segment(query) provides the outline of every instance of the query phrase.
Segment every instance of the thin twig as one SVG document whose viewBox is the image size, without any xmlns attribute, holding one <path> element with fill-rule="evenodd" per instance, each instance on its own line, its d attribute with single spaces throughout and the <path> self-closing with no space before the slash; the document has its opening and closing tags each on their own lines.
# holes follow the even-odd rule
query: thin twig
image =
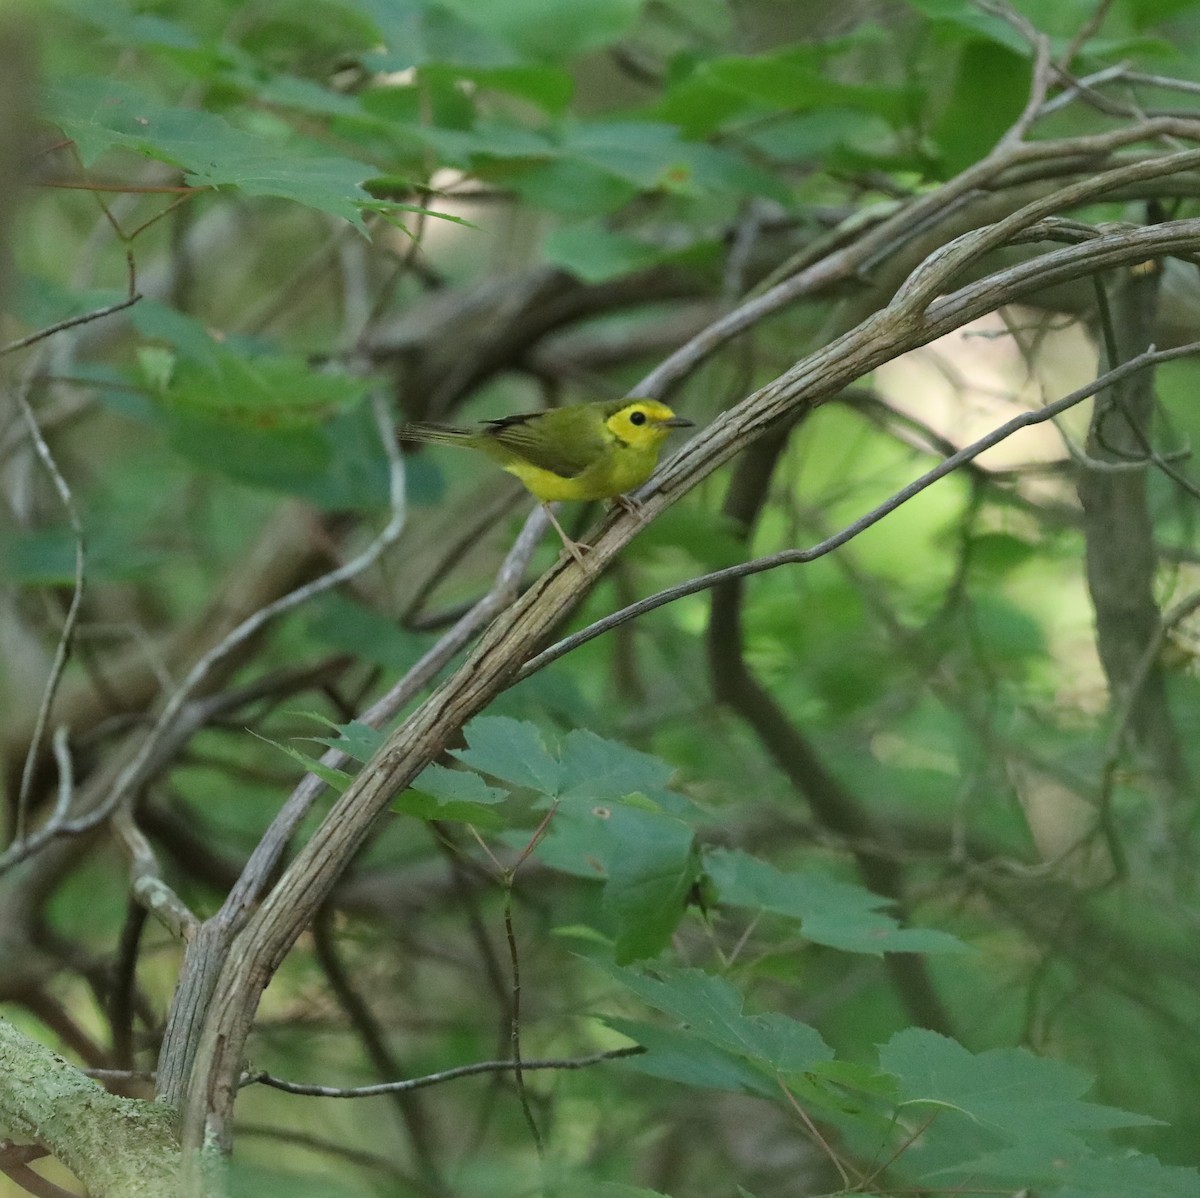
<svg viewBox="0 0 1200 1198">
<path fill-rule="evenodd" d="M 176 938 L 186 942 L 193 937 L 199 924 L 197 917 L 164 881 L 151 845 L 137 826 L 130 810 L 123 806 L 114 813 L 111 821 L 113 832 L 128 854 L 131 874 L 130 889 L 132 896 Z"/>
<path fill-rule="evenodd" d="M 1094 89 L 1099 85 L 1119 79 L 1129 79 L 1127 64 L 1116 64 L 1084 77 L 1074 78 L 1064 85 L 1064 90 L 1044 103 L 1038 115 L 1042 119 L 1070 105 L 1082 94 L 1095 94 Z"/>
<path fill-rule="evenodd" d="M 1099 30 L 1107 17 L 1113 0 L 1097 0 L 1093 11 L 1077 31 L 1056 65 L 1064 73 L 1070 71 L 1073 61 L 1083 47 Z"/>
<path fill-rule="evenodd" d="M 24 763 L 17 800 L 14 827 L 14 842 L 19 843 L 24 839 L 33 779 L 45 731 L 63 673 L 70 655 L 84 591 L 86 552 L 81 519 L 70 488 L 42 434 L 26 394 L 31 381 L 27 379 L 15 392 L 15 398 L 37 454 L 50 477 L 68 518 L 75 541 L 75 554 L 73 591 L 36 717 Z M 67 791 L 69 797 L 70 780 L 68 776 Z"/>
<path fill-rule="evenodd" d="M 509 950 L 511 974 L 510 1007 L 510 1039 L 513 1076 L 520 1106 L 531 1135 L 539 1160 L 544 1159 L 545 1148 L 542 1137 L 531 1110 L 524 1077 L 524 1068 L 521 1056 L 521 987 L 519 957 L 512 916 L 512 890 L 510 876 L 505 895 L 504 918 L 505 933 Z"/>
<path fill-rule="evenodd" d="M 1037 119 L 1049 89 L 1052 70 L 1049 37 L 1040 33 L 1035 36 L 1033 43 L 1035 55 L 1029 96 L 1021 114 L 997 144 L 993 153 L 1003 152 L 1012 146 L 1022 143 L 1030 129 Z"/>
<path fill-rule="evenodd" d="M 790 564 L 803 564 L 830 553 L 877 523 L 925 489 L 1020 430 L 1052 419 L 1100 390 L 1136 372 L 1159 363 L 1200 352 L 1200 340 L 1180 347 L 1140 354 L 1052 404 L 1035 411 L 1022 413 L 950 456 L 841 531 L 804 550 L 785 550 L 694 578 L 629 605 L 560 640 L 526 662 L 515 678 L 518 682 L 599 635 L 662 606 L 728 581 Z"/>
<path fill-rule="evenodd" d="M 143 298 L 141 294 L 135 292 L 118 302 L 55 323 L 8 344 L 0 348 L 0 356 L 25 348 L 60 332 L 89 323 L 131 307 Z"/>
<path fill-rule="evenodd" d="M 497 1060 L 473 1063 L 410 1079 L 358 1087 L 333 1087 L 288 1081 L 264 1072 L 256 1072 L 243 1076 L 238 1085 L 261 1084 L 290 1093 L 309 1096 L 336 1098 L 359 1098 L 418 1089 L 476 1075 L 510 1072 L 518 1067 L 514 1060 Z M 524 1060 L 519 1066 L 523 1071 L 581 1069 L 605 1062 L 643 1054 L 647 1050 L 641 1046 L 631 1046 L 578 1058 Z"/>
<path fill-rule="evenodd" d="M 789 1104 L 800 1118 L 804 1126 L 834 1166 L 838 1173 L 846 1190 L 850 1191 L 856 1187 L 840 1157 L 786 1085 L 779 1079 L 778 1084 Z"/>
<path fill-rule="evenodd" d="M 58 820 L 64 819 L 72 801 L 74 788 L 73 763 L 69 743 L 69 730 L 64 726 L 60 726 L 55 732 L 52 741 L 52 748 L 59 775 L 59 793 L 51 819 Z"/>
</svg>

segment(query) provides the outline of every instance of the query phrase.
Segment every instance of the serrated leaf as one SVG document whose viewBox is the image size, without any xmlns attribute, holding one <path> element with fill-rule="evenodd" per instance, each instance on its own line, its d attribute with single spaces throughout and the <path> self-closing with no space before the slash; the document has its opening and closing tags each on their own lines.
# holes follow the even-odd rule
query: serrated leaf
<svg viewBox="0 0 1200 1198">
<path fill-rule="evenodd" d="M 504 801 L 510 794 L 505 790 L 488 786 L 479 775 L 467 770 L 452 770 L 434 763 L 427 767 L 412 783 L 412 787 L 441 801 L 490 805 Z"/>
<path fill-rule="evenodd" d="M 573 730 L 563 739 L 560 750 L 561 772 L 559 786 L 563 799 L 612 801 L 637 792 L 648 793 L 665 787 L 674 772 L 672 767 L 660 759 L 618 742 L 602 738 L 587 730 Z"/>
<path fill-rule="evenodd" d="M 698 1038 L 686 1030 L 671 1029 L 641 1021 L 609 1017 L 603 1020 L 607 1025 L 645 1047 L 646 1053 L 622 1059 L 622 1065 L 652 1076 L 689 1085 L 728 1091 L 755 1093 L 772 1097 L 776 1088 L 763 1074 L 738 1057 Z"/>
<path fill-rule="evenodd" d="M 473 769 L 502 779 L 514 785 L 528 787 L 552 797 L 558 793 L 561 775 L 560 763 L 546 748 L 539 731 L 534 724 L 505 717 L 488 716 L 475 718 L 464 729 L 469 748 L 455 751 L 451 754 Z"/>
<path fill-rule="evenodd" d="M 469 824 L 483 831 L 498 831 L 505 827 L 505 821 L 492 807 L 470 802 L 445 801 L 423 791 L 411 788 L 401 794 L 392 804 L 392 810 L 425 821 L 436 820 Z"/>
<path fill-rule="evenodd" d="M 614 956 L 619 965 L 654 956 L 667 945 L 684 911 L 685 901 L 697 875 L 697 863 L 692 851 L 693 831 L 673 818 L 632 810 L 628 822 L 635 834 L 621 838 L 619 850 L 610 857 L 604 896 L 605 905 L 615 913 L 619 925 Z"/>
<path fill-rule="evenodd" d="M 903 929 L 895 920 L 879 911 L 890 902 L 858 886 L 833 879 L 818 871 L 786 872 L 741 852 L 720 850 L 705 854 L 704 869 L 717 891 L 720 903 L 772 912 L 800 920 L 801 933 L 809 940 L 845 951 L 877 955 L 887 952 L 967 952 L 970 947 L 950 934 L 931 929 Z"/>
<path fill-rule="evenodd" d="M 1149 1155 L 1132 1153 L 1121 1157 L 1090 1158 L 1074 1163 L 1065 1170 L 1062 1190 L 1058 1198 L 1200 1198 L 1200 1173 L 1194 1168 L 1164 1165 Z"/>
<path fill-rule="evenodd" d="M 353 775 L 344 771 L 325 766 L 315 759 L 293 746 L 252 732 L 254 736 L 284 753 L 300 764 L 306 772 L 318 777 L 338 793 L 344 792 L 353 780 Z"/>
<path fill-rule="evenodd" d="M 576 0 L 565 6 L 557 0 L 507 0 L 503 3 L 480 3 L 469 0 L 444 0 L 444 5 L 462 20 L 507 43 L 522 55 L 550 62 L 560 62 L 574 55 L 610 44 L 618 39 L 631 27 L 642 7 L 644 0 Z"/>
<path fill-rule="evenodd" d="M 1022 1049 L 994 1049 L 975 1055 L 949 1038 L 925 1029 L 911 1028 L 896 1034 L 880 1051 L 880 1067 L 899 1079 L 901 1104 L 941 1104 L 957 1110 L 987 1131 L 1023 1146 L 1070 1143 L 1076 1132 L 1151 1125 L 1158 1121 L 1147 1117 L 1079 1100 L 1093 1084 L 1089 1075 L 1062 1062 L 1037 1057 Z"/>
<path fill-rule="evenodd" d="M 658 247 L 625 234 L 610 231 L 599 218 L 555 229 L 546 239 L 544 250 L 549 262 L 562 266 L 584 282 L 598 282 L 653 265 L 672 255 Z"/>
<path fill-rule="evenodd" d="M 234 186 L 247 195 L 282 198 L 338 216 L 363 229 L 358 204 L 372 199 L 362 185 L 377 172 L 370 165 L 349 159 L 321 154 L 240 129 L 212 112 L 166 105 L 147 93 L 119 80 L 78 75 L 58 79 L 45 92 L 48 114 L 75 143 L 86 167 L 110 149 L 124 149 L 180 168 L 191 186 Z"/>
<path fill-rule="evenodd" d="M 361 402 L 369 387 L 368 381 L 337 374 L 315 372 L 302 358 L 277 355 L 252 357 L 219 346 L 205 364 L 190 358 L 180 358 L 159 398 L 173 410 L 207 419 L 267 430 L 301 428 L 316 424 Z"/>
<path fill-rule="evenodd" d="M 293 713 L 304 715 L 336 730 L 339 734 L 334 737 L 314 737 L 305 738 L 338 750 L 355 760 L 364 763 L 369 760 L 382 745 L 385 739 L 384 733 L 356 719 L 344 724 L 339 724 L 321 713 L 313 711 Z"/>
<path fill-rule="evenodd" d="M 686 1025 L 691 1033 L 708 1042 L 777 1073 L 804 1073 L 835 1056 L 816 1030 L 783 1014 L 745 1015 L 743 995 L 729 982 L 697 970 L 661 967 L 649 972 L 611 967 L 610 974 L 652 1006 Z"/>
</svg>

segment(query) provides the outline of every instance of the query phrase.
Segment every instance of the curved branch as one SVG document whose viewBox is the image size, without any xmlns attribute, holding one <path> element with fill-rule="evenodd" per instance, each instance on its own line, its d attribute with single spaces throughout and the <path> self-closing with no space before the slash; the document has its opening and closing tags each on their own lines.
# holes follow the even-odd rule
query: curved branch
<svg viewBox="0 0 1200 1198">
<path fill-rule="evenodd" d="M 236 937 L 209 994 L 192 995 L 189 1022 L 202 1029 L 183 1112 L 185 1145 L 229 1145 L 232 1112 L 246 1039 L 264 987 L 369 833 L 374 820 L 467 721 L 513 681 L 520 666 L 639 528 L 782 418 L 799 415 L 878 366 L 1046 283 L 1077 278 L 1104 266 L 1200 247 L 1200 220 L 1103 235 L 1085 245 L 1067 247 L 973 283 L 931 305 L 928 311 L 884 309 L 720 416 L 670 461 L 640 495 L 644 505 L 639 519 L 625 514 L 606 520 L 593 540 L 587 573 L 573 560 L 558 563 L 495 621 L 466 662 L 396 729 L 341 796 Z M 1200 126 L 1184 122 L 1192 133 Z"/>
<path fill-rule="evenodd" d="M 631 604 L 558 641 L 528 660 L 517 673 L 517 681 L 522 680 L 596 637 L 642 615 L 680 599 L 738 579 L 786 565 L 810 562 L 844 545 L 902 506 L 917 494 L 1021 430 L 1051 420 L 1104 388 L 1164 361 L 1200 353 L 1200 341 L 1167 350 L 1148 350 L 1067 396 L 1040 409 L 1018 415 L 971 444 L 960 449 L 850 525 L 806 550 L 786 550 L 702 575 Z"/>
</svg>

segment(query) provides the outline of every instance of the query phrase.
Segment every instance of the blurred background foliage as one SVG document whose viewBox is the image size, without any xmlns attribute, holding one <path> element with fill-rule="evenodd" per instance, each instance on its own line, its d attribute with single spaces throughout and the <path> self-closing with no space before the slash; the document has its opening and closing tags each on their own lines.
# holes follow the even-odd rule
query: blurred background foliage
<svg viewBox="0 0 1200 1198">
<path fill-rule="evenodd" d="M 1196 1194 L 1200 1052 L 1195 793 L 1200 696 L 1188 623 L 1172 628 L 1160 660 L 1181 757 L 1173 774 L 1142 750 L 1118 750 L 1082 564 L 1086 546 L 1070 452 L 1087 430 L 1068 421 L 1022 434 L 922 495 L 833 556 L 749 579 L 738 596 L 694 595 L 597 640 L 508 691 L 467 732 L 466 747 L 405 795 L 266 992 L 249 1067 L 335 1086 L 417 1075 L 508 1054 L 512 1003 L 506 902 L 520 961 L 523 1056 L 576 1057 L 638 1041 L 648 1055 L 525 1079 L 549 1174 L 570 1193 L 779 1194 L 967 1192 L 1087 1195 Z M 963 0 L 474 0 L 53 1 L 26 13 L 44 90 L 34 180 L 13 227 L 6 342 L 125 297 L 132 268 L 139 303 L 8 356 L 6 387 L 27 394 L 74 496 L 87 546 L 83 612 L 53 722 L 69 724 L 78 778 L 96 769 L 245 604 L 250 609 L 354 554 L 387 519 L 388 467 L 367 397 L 386 395 L 397 419 L 467 420 L 624 394 L 657 361 L 807 249 L 980 160 L 1023 109 L 1032 67 L 1025 19 L 1061 54 L 1082 29 L 1077 75 L 1120 64 L 1200 82 L 1200 5 L 1190 0 L 1023 0 L 1018 17 Z M 292 614 L 244 650 L 218 685 L 240 699 L 192 737 L 141 796 L 138 819 L 172 885 L 201 917 L 214 910 L 302 768 L 284 747 L 311 757 L 482 593 L 529 508 L 523 491 L 484 461 L 430 449 L 407 458 L 407 528 L 374 569 Z M 765 472 L 766 501 L 747 528 L 719 471 L 643 532 L 584 599 L 574 626 L 693 574 L 834 533 L 973 436 L 1094 376 L 1098 352 L 1085 302 L 1006 311 L 886 367 L 803 422 Z M 235 1184 L 241 1194 L 535 1193 L 538 1156 L 510 1076 L 495 1073 L 394 1097 L 333 1101 L 249 1087 L 240 1098 Z M 4 878 L 0 994 L 21 1027 L 86 1065 L 152 1068 L 182 954 L 155 923 L 142 929 L 118 848 L 101 839 L 54 874 Z M 0 430 L 0 689 L 10 810 L 73 585 L 76 538 L 13 406 Z M 854 294 L 778 313 L 707 360 L 669 400 L 700 425 L 844 329 Z M 1161 607 L 1189 598 L 1196 579 L 1195 467 L 1148 478 Z M 1194 363 L 1160 370 L 1156 442 L 1175 450 L 1200 436 Z M 1047 118 L 1038 135 L 1072 136 L 1107 126 L 1096 109 L 1072 103 Z M 557 801 L 548 829 L 507 890 L 503 877 Z M 116 1010 L 114 978 L 137 961 L 130 1010 Z M 1131 218 L 1116 202 L 1083 213 L 1093 222 Z M 49 764 L 35 777 L 35 803 L 53 802 Z M 599 513 L 568 511 L 580 531 Z"/>
</svg>

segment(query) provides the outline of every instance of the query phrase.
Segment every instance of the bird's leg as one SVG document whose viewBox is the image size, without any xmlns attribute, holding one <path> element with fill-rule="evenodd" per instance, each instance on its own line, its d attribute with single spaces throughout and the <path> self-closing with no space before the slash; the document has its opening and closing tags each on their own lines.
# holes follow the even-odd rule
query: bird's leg
<svg viewBox="0 0 1200 1198">
<path fill-rule="evenodd" d="M 553 526 L 558 533 L 566 549 L 586 572 L 589 568 L 582 553 L 590 550 L 590 546 L 582 542 L 577 542 L 568 536 L 557 519 L 549 504 L 543 503 L 544 508 Z"/>
<path fill-rule="evenodd" d="M 627 513 L 633 515 L 638 518 L 640 522 L 644 520 L 643 509 L 643 505 L 631 496 L 624 494 L 620 494 L 612 497 L 612 503 Z"/>
</svg>

